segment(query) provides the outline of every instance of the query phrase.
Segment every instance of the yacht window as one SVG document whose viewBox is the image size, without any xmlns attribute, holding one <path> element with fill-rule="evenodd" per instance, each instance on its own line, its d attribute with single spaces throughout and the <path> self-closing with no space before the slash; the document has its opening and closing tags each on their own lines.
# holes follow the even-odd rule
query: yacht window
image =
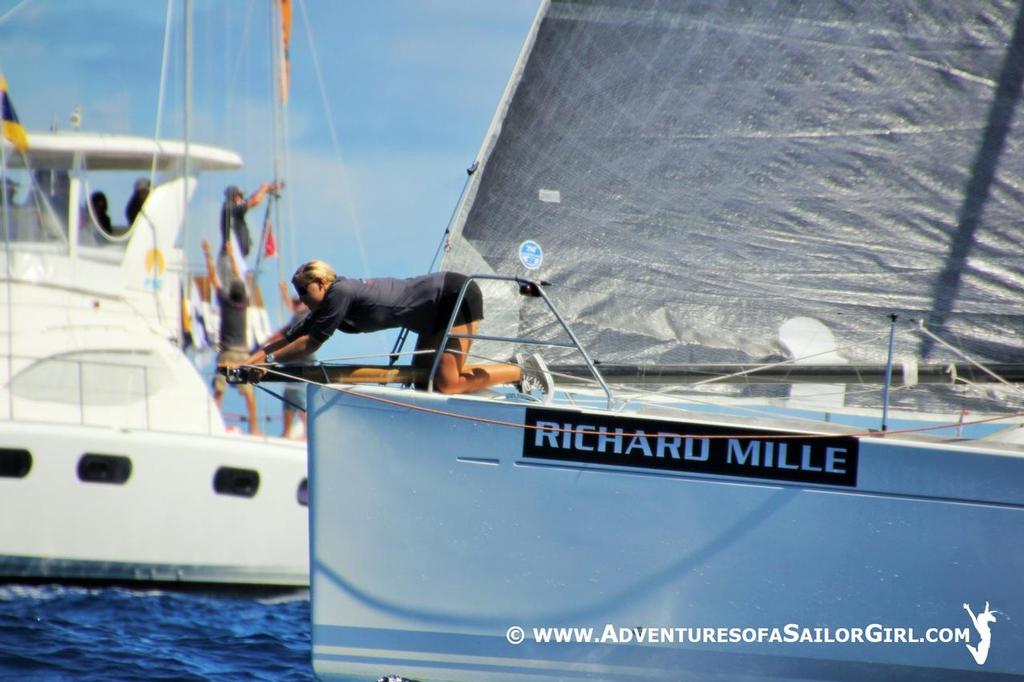
<svg viewBox="0 0 1024 682">
<path fill-rule="evenodd" d="M 250 498 L 255 496 L 258 492 L 260 481 L 259 473 L 255 470 L 226 467 L 220 467 L 217 471 L 214 478 L 214 489 L 218 494 L 238 496 Z"/>
<path fill-rule="evenodd" d="M 12 393 L 19 398 L 66 404 L 104 405 L 109 406 L 133 404 L 145 400 L 147 394 L 153 394 L 174 380 L 173 375 L 160 356 L 152 351 L 83 351 L 63 354 L 40 360 L 18 373 L 12 382 Z"/>
<path fill-rule="evenodd" d="M 55 169 L 37 169 L 32 171 L 22 168 L 8 167 L 5 172 L 5 180 L 3 205 L 6 206 L 11 241 L 44 244 L 49 243 L 67 245 L 67 224 L 69 200 L 69 177 L 67 171 Z"/>
<path fill-rule="evenodd" d="M 24 478 L 30 470 L 32 465 L 32 455 L 28 450 L 4 448 L 0 450 L 0 477 L 5 478 Z"/>
<path fill-rule="evenodd" d="M 79 210 L 79 243 L 84 246 L 100 247 L 120 253 L 131 236 L 132 226 L 128 219 L 128 211 L 122 209 L 126 201 L 130 205 L 134 200 L 134 194 L 126 199 L 126 193 L 132 188 L 130 176 L 122 172 L 99 172 L 83 167 L 81 176 L 82 180 L 82 198 Z M 149 182 L 148 178 L 139 178 L 135 184 L 144 181 L 148 192 Z M 136 213 L 137 209 L 130 212 Z"/>
<path fill-rule="evenodd" d="M 81 481 L 90 482 L 116 484 L 124 484 L 130 477 L 132 470 L 131 460 L 124 456 L 87 453 L 81 457 L 78 464 L 78 476 Z"/>
</svg>

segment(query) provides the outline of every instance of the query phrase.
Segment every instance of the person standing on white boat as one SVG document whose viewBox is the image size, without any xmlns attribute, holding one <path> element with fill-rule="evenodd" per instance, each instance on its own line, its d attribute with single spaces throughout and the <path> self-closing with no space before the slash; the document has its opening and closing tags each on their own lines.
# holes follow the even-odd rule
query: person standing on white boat
<svg viewBox="0 0 1024 682">
<path fill-rule="evenodd" d="M 224 288 L 211 256 L 209 244 L 205 239 L 202 243 L 208 276 L 220 307 L 220 323 L 218 365 L 239 361 L 247 357 L 249 353 L 246 341 L 248 297 L 245 284 L 239 274 L 234 260 L 230 258 L 231 246 L 227 247 L 232 277 L 227 288 Z M 253 386 L 239 383 L 236 387 L 244 398 L 247 409 L 250 434 L 261 435 L 257 418 L 257 406 Z M 228 383 L 223 375 L 216 373 L 213 380 L 214 398 L 219 409 Z"/>
<path fill-rule="evenodd" d="M 227 246 L 234 236 L 240 255 L 243 260 L 250 254 L 252 241 L 246 220 L 247 211 L 260 204 L 267 194 L 276 194 L 282 185 L 275 183 L 264 183 L 247 198 L 239 187 L 231 185 L 225 189 L 220 220 L 221 243 L 218 260 L 218 269 L 222 279 L 226 279 L 230 268 L 227 262 Z"/>
<path fill-rule="evenodd" d="M 251 365 L 277 362 L 306 357 L 312 354 L 337 330 L 347 333 L 365 333 L 404 327 L 418 334 L 420 338 L 417 348 L 436 350 L 451 317 L 459 293 L 467 277 L 459 273 L 441 272 L 406 279 L 380 278 L 362 280 L 337 277 L 331 265 L 315 259 L 300 266 L 291 279 L 300 298 L 312 311 L 299 325 L 286 331 L 283 339 L 267 345 L 238 364 Z M 531 366 L 524 368 L 509 364 L 467 365 L 467 360 L 471 345 L 471 339 L 450 338 L 444 349 L 434 384 L 441 393 L 456 394 L 478 391 L 500 384 L 522 383 L 525 375 L 545 381 L 542 389 L 550 396 L 550 378 L 539 355 L 530 356 Z M 482 294 L 478 285 L 470 282 L 451 331 L 455 334 L 475 334 L 484 315 Z"/>
</svg>

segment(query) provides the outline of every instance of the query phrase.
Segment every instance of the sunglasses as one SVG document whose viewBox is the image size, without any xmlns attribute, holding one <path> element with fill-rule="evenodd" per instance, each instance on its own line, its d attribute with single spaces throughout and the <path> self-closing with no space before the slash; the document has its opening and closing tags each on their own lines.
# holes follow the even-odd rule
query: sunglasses
<svg viewBox="0 0 1024 682">
<path fill-rule="evenodd" d="M 301 286 L 295 285 L 295 289 L 299 297 L 303 297 L 306 296 L 309 284 Z"/>
</svg>

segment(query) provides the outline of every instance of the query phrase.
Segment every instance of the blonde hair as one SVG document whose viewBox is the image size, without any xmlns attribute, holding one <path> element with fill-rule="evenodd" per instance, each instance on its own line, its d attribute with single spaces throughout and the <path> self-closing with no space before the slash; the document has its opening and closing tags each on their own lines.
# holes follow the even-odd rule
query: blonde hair
<svg viewBox="0 0 1024 682">
<path fill-rule="evenodd" d="M 292 283 L 300 286 L 304 286 L 314 281 L 331 283 L 336 279 L 336 274 L 332 267 L 326 262 L 318 260 L 314 260 L 303 264 L 296 270 L 292 278 Z"/>
</svg>

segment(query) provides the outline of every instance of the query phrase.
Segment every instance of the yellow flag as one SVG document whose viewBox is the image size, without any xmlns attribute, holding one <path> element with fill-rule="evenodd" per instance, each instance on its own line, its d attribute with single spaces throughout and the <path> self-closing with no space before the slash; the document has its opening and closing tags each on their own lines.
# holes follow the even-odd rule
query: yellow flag
<svg viewBox="0 0 1024 682">
<path fill-rule="evenodd" d="M 25 130 L 20 123 L 18 119 L 8 93 L 6 80 L 0 75 L 0 110 L 2 110 L 2 131 L 3 137 L 11 141 L 14 146 L 22 153 L 28 149 L 28 137 Z"/>
</svg>

